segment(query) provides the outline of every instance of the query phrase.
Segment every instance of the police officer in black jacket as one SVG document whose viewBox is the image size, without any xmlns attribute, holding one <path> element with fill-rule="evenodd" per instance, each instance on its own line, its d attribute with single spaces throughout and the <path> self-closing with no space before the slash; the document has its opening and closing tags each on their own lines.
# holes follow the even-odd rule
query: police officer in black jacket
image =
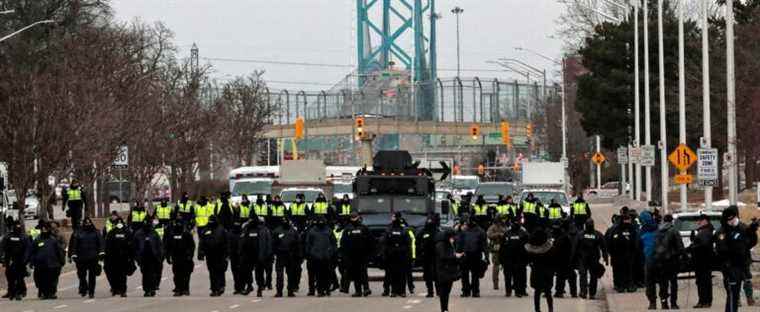
<svg viewBox="0 0 760 312">
<path fill-rule="evenodd" d="M 242 267 L 242 273 L 244 276 L 239 292 L 246 295 L 253 290 L 253 279 L 254 273 L 257 286 L 257 297 L 262 297 L 262 291 L 266 288 L 265 271 L 265 267 L 272 255 L 272 241 L 271 234 L 268 228 L 259 222 L 259 218 L 253 218 L 244 225 L 243 232 L 238 245 L 240 260 Z"/>
<path fill-rule="evenodd" d="M 287 297 L 295 297 L 295 292 L 299 289 L 300 277 L 302 272 L 301 268 L 303 260 L 303 247 L 301 239 L 301 233 L 291 225 L 290 221 L 284 220 L 273 231 L 272 246 L 273 253 L 276 257 L 276 297 L 281 297 L 283 293 L 284 283 L 284 274 L 287 274 Z"/>
<path fill-rule="evenodd" d="M 228 267 L 228 260 L 230 253 L 230 246 L 228 238 L 228 232 L 217 221 L 216 215 L 209 217 L 209 222 L 203 234 L 199 239 L 199 245 L 198 260 L 205 260 L 209 274 L 211 297 L 216 297 L 221 296 L 224 292 L 226 283 L 226 279 L 225 275 Z"/>
<path fill-rule="evenodd" d="M 633 281 L 633 257 L 637 254 L 636 249 L 638 246 L 638 234 L 634 227 L 630 216 L 625 208 L 625 212 L 621 213 L 619 222 L 609 234 L 607 244 L 608 249 L 611 259 L 613 274 L 613 281 L 614 287 L 617 292 L 632 292 L 636 290 Z"/>
<path fill-rule="evenodd" d="M 318 216 L 315 225 L 311 227 L 306 235 L 305 243 L 306 257 L 308 261 L 312 262 L 312 267 L 314 270 L 315 288 L 319 297 L 330 296 L 331 271 L 333 262 L 337 256 L 337 242 L 335 237 L 331 230 L 327 225 L 326 217 Z"/>
<path fill-rule="evenodd" d="M 368 264 L 370 256 L 374 246 L 374 240 L 368 228 L 362 224 L 361 217 L 355 212 L 351 212 L 349 220 L 343 230 L 343 234 L 340 243 L 343 261 L 346 268 L 349 281 L 354 283 L 355 292 L 352 297 L 368 296 L 371 292 L 369 288 L 364 288 L 368 283 Z"/>
<path fill-rule="evenodd" d="M 162 240 L 155 228 L 159 226 L 158 221 L 148 217 L 145 221 L 140 229 L 138 229 L 134 236 L 135 255 L 135 259 L 140 267 L 142 278 L 142 284 L 144 293 L 144 297 L 155 297 L 161 281 L 161 275 L 163 259 L 163 245 Z"/>
<path fill-rule="evenodd" d="M 134 254 L 133 239 L 132 234 L 122 218 L 115 218 L 112 222 L 113 226 L 111 230 L 107 232 L 105 239 L 105 249 L 104 270 L 111 289 L 112 296 L 119 295 L 122 297 L 127 297 L 127 276 L 133 273 L 135 268 L 134 261 Z"/>
<path fill-rule="evenodd" d="M 406 279 L 408 275 L 407 271 L 409 266 L 412 252 L 412 247 L 411 238 L 403 224 L 401 214 L 397 212 L 393 216 L 391 224 L 386 231 L 384 237 L 383 256 L 385 267 L 385 273 L 389 283 L 391 297 L 406 297 Z"/>
<path fill-rule="evenodd" d="M 581 298 L 595 299 L 598 281 L 601 270 L 600 258 L 603 258 L 605 265 L 609 262 L 603 234 L 596 230 L 593 219 L 587 219 L 584 230 L 578 233 L 578 254 L 577 258 L 580 276 L 580 294 Z"/>
<path fill-rule="evenodd" d="M 27 290 L 24 280 L 28 273 L 26 267 L 29 262 L 32 248 L 32 244 L 31 240 L 24 232 L 20 222 L 16 222 L 11 218 L 7 218 L 6 225 L 12 230 L 5 235 L 0 243 L 0 247 L 2 258 L 1 262 L 5 269 L 5 274 L 7 281 L 7 294 L 3 297 L 12 300 L 22 300 L 26 295 Z"/>
<path fill-rule="evenodd" d="M 714 247 L 714 229 L 707 215 L 702 214 L 698 217 L 697 222 L 698 228 L 691 232 L 691 245 L 687 248 L 690 253 L 695 274 L 699 300 L 694 309 L 706 308 L 710 308 L 713 300 L 712 287 L 712 271 L 714 267 L 715 256 Z"/>
<path fill-rule="evenodd" d="M 527 254 L 524 247 L 529 238 L 529 234 L 514 217 L 507 225 L 508 229 L 505 233 L 505 236 L 502 245 L 499 250 L 500 252 L 500 263 L 503 265 L 505 285 L 505 293 L 506 297 L 511 297 L 514 291 L 515 296 L 519 298 L 527 295 L 527 271 L 526 269 L 528 261 Z"/>
<path fill-rule="evenodd" d="M 105 256 L 104 247 L 104 243 L 100 233 L 97 230 L 89 217 L 85 217 L 82 223 L 82 228 L 71 235 L 69 246 L 69 259 L 76 264 L 77 271 L 77 275 L 79 279 L 79 294 L 83 297 L 88 296 L 93 299 L 96 286 L 96 277 L 100 274 L 101 268 L 99 262 Z"/>
<path fill-rule="evenodd" d="M 174 286 L 173 297 L 190 296 L 189 287 L 192 272 L 194 269 L 194 263 L 193 259 L 196 249 L 194 237 L 190 229 L 192 225 L 185 223 L 181 217 L 177 217 L 169 228 L 164 238 L 166 255 L 166 260 L 172 267 Z"/>
<path fill-rule="evenodd" d="M 480 292 L 479 281 L 482 277 L 489 264 L 486 233 L 475 221 L 471 219 L 463 225 L 457 241 L 457 251 L 464 254 L 462 261 L 462 297 L 480 297 Z"/>
<path fill-rule="evenodd" d="M 746 277 L 746 270 L 751 259 L 750 251 L 758 242 L 757 232 L 758 228 L 758 221 L 754 219 L 750 226 L 746 225 L 739 220 L 738 213 L 738 208 L 735 206 L 731 206 L 722 212 L 721 227 L 716 234 L 716 253 L 723 275 L 727 296 L 725 311 L 730 312 L 738 311 L 741 283 Z"/>
<path fill-rule="evenodd" d="M 573 260 L 575 251 L 575 241 L 577 237 L 577 233 L 570 233 L 569 230 L 562 221 L 554 221 L 552 224 L 552 235 L 554 239 L 555 248 L 558 256 L 557 262 L 558 262 L 556 275 L 555 292 L 554 297 L 562 299 L 565 295 L 565 284 L 569 286 L 571 297 L 577 298 L 577 276 L 575 272 Z"/>
<path fill-rule="evenodd" d="M 416 235 L 417 251 L 417 257 L 423 268 L 423 277 L 427 289 L 427 293 L 426 297 L 430 298 L 434 297 L 437 286 L 436 280 L 435 263 L 436 253 L 435 249 L 436 241 L 440 232 L 439 228 L 440 220 L 440 216 L 436 214 L 434 215 L 429 215 L 423 228 L 419 230 Z"/>
<path fill-rule="evenodd" d="M 65 263 L 65 252 L 63 243 L 57 236 L 53 234 L 49 223 L 43 223 L 39 237 L 34 242 L 31 257 L 31 264 L 34 270 L 34 278 L 35 284 L 38 289 L 38 297 L 43 300 L 48 299 L 57 299 L 57 290 L 61 269 Z"/>
</svg>

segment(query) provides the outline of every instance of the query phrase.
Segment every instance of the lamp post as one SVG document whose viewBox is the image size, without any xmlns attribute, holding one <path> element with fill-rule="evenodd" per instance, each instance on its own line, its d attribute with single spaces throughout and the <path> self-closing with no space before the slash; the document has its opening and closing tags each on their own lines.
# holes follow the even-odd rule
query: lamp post
<svg viewBox="0 0 760 312">
<path fill-rule="evenodd" d="M 734 25 L 733 0 L 727 0 L 725 9 L 727 52 L 726 51 L 727 73 L 727 121 L 728 125 L 727 134 L 727 144 L 728 148 L 727 155 L 728 174 L 729 184 L 729 199 L 730 205 L 737 205 L 738 178 L 737 157 L 736 116 L 735 89 L 735 73 L 734 36 Z"/>
<path fill-rule="evenodd" d="M 457 35 L 457 77 L 461 77 L 461 57 L 460 34 L 460 16 L 464 11 L 461 7 L 457 6 L 455 8 L 451 10 L 452 13 L 456 15 Z"/>
<path fill-rule="evenodd" d="M 658 0 L 658 54 L 659 76 L 659 99 L 660 105 L 659 109 L 660 121 L 660 139 L 659 143 L 660 147 L 661 190 L 661 207 L 665 213 L 669 213 L 668 206 L 668 192 L 669 188 L 667 154 L 667 140 L 666 117 L 665 87 L 664 64 L 663 21 L 663 0 Z"/>
</svg>

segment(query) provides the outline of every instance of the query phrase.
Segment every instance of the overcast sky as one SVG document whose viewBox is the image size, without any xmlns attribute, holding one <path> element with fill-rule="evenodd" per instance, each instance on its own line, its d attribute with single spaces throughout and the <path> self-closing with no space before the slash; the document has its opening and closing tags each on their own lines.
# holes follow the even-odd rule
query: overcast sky
<svg viewBox="0 0 760 312">
<path fill-rule="evenodd" d="M 337 64 L 355 64 L 356 0 L 113 0 L 116 19 L 123 21 L 137 19 L 147 22 L 161 21 L 174 31 L 181 56 L 186 58 L 193 43 L 198 43 L 201 58 L 218 58 L 288 62 Z M 450 11 L 456 5 L 463 7 L 461 40 L 463 69 L 499 69 L 495 65 L 485 63 L 500 57 L 515 57 L 553 72 L 558 69 L 549 62 L 528 53 L 515 51 L 516 45 L 529 48 L 554 58 L 560 57 L 561 41 L 552 38 L 557 27 L 555 21 L 563 9 L 563 5 L 554 0 L 437 0 L 437 12 L 443 16 L 438 22 L 439 77 L 453 77 L 457 73 L 445 69 L 456 69 L 456 19 Z M 273 88 L 316 90 L 327 89 L 350 72 L 352 68 L 304 66 L 213 61 L 201 59 L 201 63 L 211 63 L 215 69 L 214 76 L 223 79 L 260 70 L 266 70 L 265 77 Z M 467 77 L 476 76 L 492 78 L 515 79 L 515 74 L 503 72 L 480 72 L 466 71 L 461 75 Z M 411 41 L 402 47 L 411 49 Z"/>
</svg>

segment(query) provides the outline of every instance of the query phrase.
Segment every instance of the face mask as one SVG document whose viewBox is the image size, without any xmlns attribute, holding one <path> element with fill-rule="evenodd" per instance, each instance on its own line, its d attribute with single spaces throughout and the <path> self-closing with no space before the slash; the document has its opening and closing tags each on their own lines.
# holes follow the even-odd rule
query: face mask
<svg viewBox="0 0 760 312">
<path fill-rule="evenodd" d="M 737 217 L 733 218 L 732 220 L 728 221 L 728 225 L 733 226 L 731 227 L 735 227 L 738 226 L 739 222 L 739 218 Z"/>
</svg>

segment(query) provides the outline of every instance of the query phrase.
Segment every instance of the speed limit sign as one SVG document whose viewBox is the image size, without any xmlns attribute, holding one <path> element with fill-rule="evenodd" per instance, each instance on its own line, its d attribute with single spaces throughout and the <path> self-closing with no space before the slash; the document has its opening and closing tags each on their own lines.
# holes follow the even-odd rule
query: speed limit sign
<svg viewBox="0 0 760 312">
<path fill-rule="evenodd" d="M 128 154 L 128 147 L 125 145 L 121 145 L 123 146 L 120 146 L 116 157 L 112 164 L 112 167 L 117 168 L 127 168 L 128 166 L 129 159 Z"/>
</svg>

